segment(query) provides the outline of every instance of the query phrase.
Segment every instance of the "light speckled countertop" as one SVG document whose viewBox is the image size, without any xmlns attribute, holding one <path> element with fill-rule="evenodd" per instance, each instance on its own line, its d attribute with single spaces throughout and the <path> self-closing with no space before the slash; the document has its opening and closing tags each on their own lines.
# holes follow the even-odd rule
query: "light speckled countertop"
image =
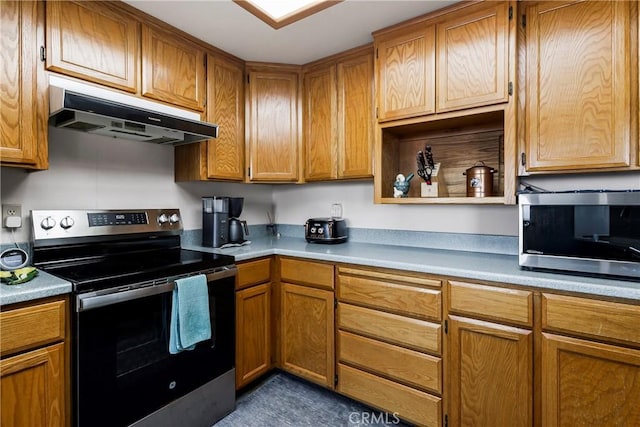
<svg viewBox="0 0 640 427">
<path fill-rule="evenodd" d="M 41 270 L 40 269 L 38 275 L 32 280 L 22 284 L 9 286 L 4 283 L 0 284 L 0 306 L 52 296 L 70 293 L 73 287 L 70 282 L 60 279 Z"/>
<path fill-rule="evenodd" d="M 334 245 L 328 245 L 308 243 L 302 238 L 283 237 L 279 239 L 271 238 L 260 238 L 245 246 L 225 249 L 215 249 L 199 246 L 183 246 L 188 249 L 222 253 L 235 256 L 236 262 L 273 254 L 343 263 L 347 263 L 412 271 L 454 277 L 507 283 L 551 290 L 575 292 L 600 296 L 629 299 L 640 301 L 640 282 L 626 281 L 528 271 L 519 269 L 517 256 L 458 251 L 351 242 Z"/>
<path fill-rule="evenodd" d="M 184 249 L 189 249 L 233 255 L 238 262 L 264 256 L 281 255 L 325 261 L 395 269 L 427 273 L 445 276 L 507 283 L 549 290 L 576 292 L 598 296 L 628 299 L 640 302 L 640 282 L 627 281 L 528 271 L 519 269 L 517 257 L 510 255 L 492 254 L 353 242 L 335 245 L 310 244 L 301 238 L 285 237 L 278 239 L 266 237 L 253 240 L 251 244 L 240 247 L 224 249 L 216 249 L 193 245 L 184 245 Z M 0 306 L 71 292 L 71 284 L 41 271 L 34 280 L 24 284 L 11 286 L 0 284 Z"/>
</svg>

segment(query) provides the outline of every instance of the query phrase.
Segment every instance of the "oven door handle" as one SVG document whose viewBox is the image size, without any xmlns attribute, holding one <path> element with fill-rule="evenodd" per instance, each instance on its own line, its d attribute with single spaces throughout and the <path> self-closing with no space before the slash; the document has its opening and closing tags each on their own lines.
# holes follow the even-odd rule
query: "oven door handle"
<svg viewBox="0 0 640 427">
<path fill-rule="evenodd" d="M 173 291 L 176 285 L 175 282 L 177 278 L 171 278 L 169 283 L 143 287 L 135 289 L 130 289 L 126 287 L 123 289 L 117 289 L 110 293 L 100 294 L 91 293 L 78 295 L 76 301 L 76 311 L 79 312 L 124 302 L 145 297 L 156 295 Z M 207 282 L 209 283 L 218 280 L 235 276 L 237 273 L 237 268 L 234 266 L 230 267 L 224 267 L 220 269 L 206 274 Z"/>
<path fill-rule="evenodd" d="M 124 302 L 145 297 L 173 291 L 175 287 L 175 282 L 160 285 L 150 286 L 137 289 L 115 291 L 115 292 L 99 295 L 78 295 L 77 298 L 76 311 L 79 312 Z"/>
</svg>

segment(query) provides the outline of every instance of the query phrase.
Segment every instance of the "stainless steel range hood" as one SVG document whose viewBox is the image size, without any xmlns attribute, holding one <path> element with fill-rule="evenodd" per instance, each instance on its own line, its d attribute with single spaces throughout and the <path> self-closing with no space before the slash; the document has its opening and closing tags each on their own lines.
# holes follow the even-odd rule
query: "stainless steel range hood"
<svg viewBox="0 0 640 427">
<path fill-rule="evenodd" d="M 51 75 L 49 91 L 50 101 L 50 113 L 49 124 L 54 127 L 70 129 L 88 133 L 159 144 L 177 145 L 197 142 L 217 137 L 219 126 L 201 121 L 198 113 L 154 102 L 75 81 Z"/>
</svg>

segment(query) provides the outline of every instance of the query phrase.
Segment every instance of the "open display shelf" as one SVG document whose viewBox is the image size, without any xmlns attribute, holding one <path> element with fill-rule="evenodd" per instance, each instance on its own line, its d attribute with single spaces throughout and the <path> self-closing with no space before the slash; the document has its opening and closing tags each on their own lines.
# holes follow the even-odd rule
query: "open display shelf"
<svg viewBox="0 0 640 427">
<path fill-rule="evenodd" d="M 505 151 L 505 118 L 504 109 L 500 108 L 475 114 L 428 121 L 383 123 L 379 125 L 379 138 L 377 150 L 379 162 L 375 177 L 375 188 L 376 202 L 381 203 L 406 204 L 503 204 L 507 202 L 505 196 L 505 187 L 512 188 L 509 181 L 514 180 L 513 161 L 505 163 L 505 152 L 511 153 L 511 149 Z M 441 163 L 440 174 L 446 186 L 447 197 L 421 197 L 420 185 L 424 181 L 418 176 L 416 158 L 418 151 L 425 151 L 425 146 L 431 146 L 435 163 Z M 467 197 L 466 180 L 465 171 L 481 161 L 495 170 L 493 177 L 493 195 L 485 197 Z M 393 184 L 398 173 L 406 175 L 415 174 L 406 198 L 393 198 Z"/>
</svg>

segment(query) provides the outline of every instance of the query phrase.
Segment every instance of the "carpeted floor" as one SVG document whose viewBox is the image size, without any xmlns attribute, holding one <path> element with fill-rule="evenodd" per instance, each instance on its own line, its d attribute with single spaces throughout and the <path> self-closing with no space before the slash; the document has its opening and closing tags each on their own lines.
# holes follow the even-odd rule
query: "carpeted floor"
<svg viewBox="0 0 640 427">
<path fill-rule="evenodd" d="M 238 397 L 235 411 L 217 423 L 214 427 L 280 427 L 289 426 L 294 427 L 303 426 L 352 427 L 375 426 L 406 426 L 390 413 L 379 412 L 343 396 L 282 372 L 277 372 L 266 379 L 255 388 Z"/>
</svg>

